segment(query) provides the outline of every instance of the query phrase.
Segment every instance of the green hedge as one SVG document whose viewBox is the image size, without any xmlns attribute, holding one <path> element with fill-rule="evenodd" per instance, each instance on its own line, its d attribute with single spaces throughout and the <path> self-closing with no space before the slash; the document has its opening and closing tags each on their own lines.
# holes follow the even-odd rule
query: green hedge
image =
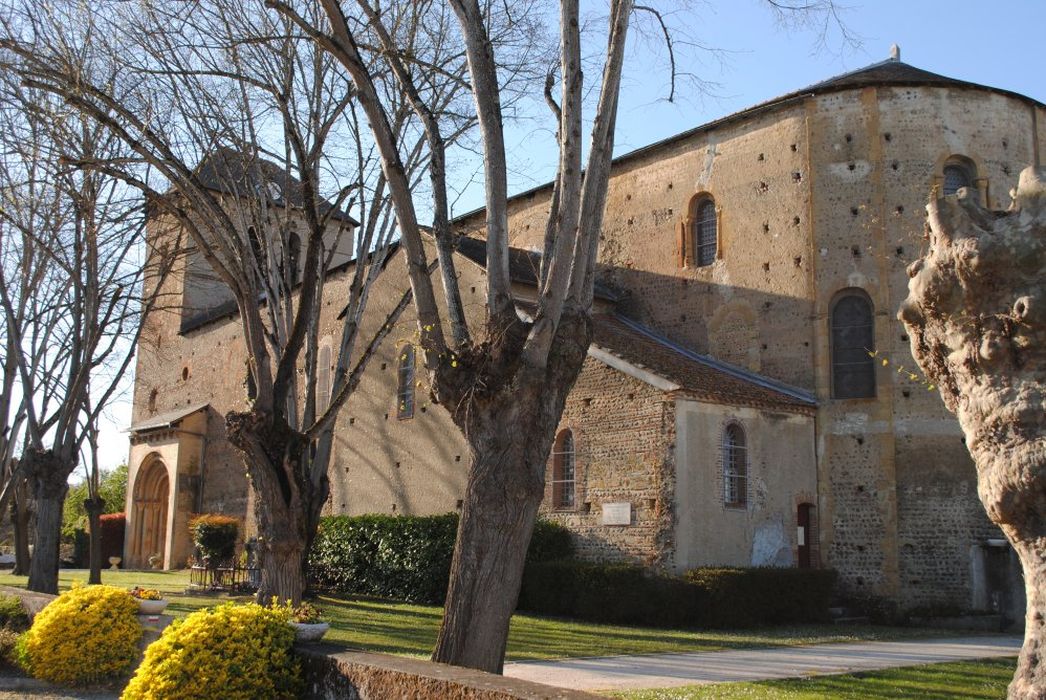
<svg viewBox="0 0 1046 700">
<path fill-rule="evenodd" d="M 442 604 L 445 597 L 458 521 L 456 513 L 436 516 L 389 516 L 385 515 L 335 516 L 322 518 L 309 560 L 310 584 L 316 588 L 346 594 L 363 594 L 408 601 Z M 572 553 L 569 530 L 555 523 L 540 521 L 536 524 L 528 556 L 528 562 L 569 557 Z"/>
<path fill-rule="evenodd" d="M 692 570 L 682 577 L 655 576 L 639 566 L 591 564 L 572 560 L 530 564 L 525 573 L 518 607 L 529 612 L 601 622 L 663 627 L 737 628 L 795 623 L 826 622 L 836 574 L 828 570 L 767 568 L 713 568 Z"/>
</svg>

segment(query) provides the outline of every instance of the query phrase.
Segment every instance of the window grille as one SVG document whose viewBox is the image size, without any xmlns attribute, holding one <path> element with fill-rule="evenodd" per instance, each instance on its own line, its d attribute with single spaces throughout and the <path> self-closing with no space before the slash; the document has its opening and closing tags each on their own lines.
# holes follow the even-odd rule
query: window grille
<svg viewBox="0 0 1046 700">
<path fill-rule="evenodd" d="M 717 215 L 714 201 L 706 200 L 699 206 L 694 226 L 695 232 L 695 252 L 697 266 L 707 266 L 712 264 L 716 259 L 718 245 L 717 238 Z"/>
<path fill-rule="evenodd" d="M 317 358 L 316 381 L 317 386 L 316 393 L 316 405 L 317 411 L 324 411 L 329 405 L 331 397 L 331 346 L 325 339 L 320 345 Z"/>
<path fill-rule="evenodd" d="M 573 508 L 575 504 L 576 473 L 575 466 L 575 444 L 571 430 L 564 430 L 558 435 L 554 444 L 552 453 L 553 469 L 552 488 L 553 492 L 553 507 L 562 509 Z"/>
<path fill-rule="evenodd" d="M 745 435 L 743 429 L 738 425 L 732 424 L 726 427 L 723 437 L 723 467 L 724 501 L 727 506 L 739 507 L 747 505 L 747 453 Z"/>
<path fill-rule="evenodd" d="M 872 304 L 862 293 L 847 293 L 840 297 L 832 307 L 831 324 L 832 397 L 837 399 L 872 398 L 876 394 L 874 358 L 869 354 L 874 351 L 874 322 Z"/>
<path fill-rule="evenodd" d="M 943 193 L 946 195 L 953 195 L 957 193 L 960 188 L 969 187 L 972 185 L 970 175 L 966 168 L 959 165 L 946 165 L 943 171 L 944 178 L 943 187 Z"/>
</svg>

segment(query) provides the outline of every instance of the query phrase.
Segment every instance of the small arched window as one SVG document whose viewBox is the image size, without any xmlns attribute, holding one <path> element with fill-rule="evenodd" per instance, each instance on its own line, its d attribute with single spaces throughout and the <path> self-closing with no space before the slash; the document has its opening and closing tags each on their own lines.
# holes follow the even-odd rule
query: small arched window
<svg viewBox="0 0 1046 700">
<path fill-rule="evenodd" d="M 942 190 L 944 195 L 955 195 L 959 189 L 973 186 L 976 178 L 976 169 L 974 164 L 970 159 L 963 156 L 952 156 L 945 163 L 943 170 L 943 181 Z"/>
<path fill-rule="evenodd" d="M 575 461 L 575 444 L 572 431 L 565 429 L 557 435 L 552 452 L 552 489 L 553 507 L 559 509 L 570 509 L 575 507 L 576 476 Z"/>
<path fill-rule="evenodd" d="M 724 502 L 726 506 L 735 507 L 744 507 L 747 502 L 747 450 L 745 433 L 742 427 L 733 422 L 724 429 L 722 447 L 722 460 L 724 495 Z"/>
<path fill-rule="evenodd" d="M 830 349 L 832 369 L 832 397 L 838 399 L 871 398 L 876 395 L 874 353 L 874 315 L 871 301 L 862 290 L 853 289 L 841 291 L 832 304 L 830 315 Z"/>
<path fill-rule="evenodd" d="M 415 351 L 413 345 L 407 344 L 401 347 L 399 354 L 398 375 L 397 408 L 397 417 L 401 420 L 412 418 L 414 414 L 415 388 Z"/>
<path fill-rule="evenodd" d="M 694 256 L 697 267 L 712 265 L 716 260 L 718 248 L 718 225 L 716 207 L 714 200 L 708 197 L 703 197 L 696 204 L 695 209 L 692 213 L 692 237 L 694 248 Z"/>
</svg>

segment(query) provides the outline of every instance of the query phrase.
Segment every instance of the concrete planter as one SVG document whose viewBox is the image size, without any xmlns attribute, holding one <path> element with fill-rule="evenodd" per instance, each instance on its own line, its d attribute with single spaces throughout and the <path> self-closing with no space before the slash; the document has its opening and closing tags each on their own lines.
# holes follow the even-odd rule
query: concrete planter
<svg viewBox="0 0 1046 700">
<path fill-rule="evenodd" d="M 314 623 L 308 623 L 290 622 L 295 629 L 296 641 L 301 642 L 311 642 L 320 640 L 328 630 L 330 626 L 329 623 L 324 622 Z"/>
<path fill-rule="evenodd" d="M 155 615 L 161 613 L 167 607 L 168 603 L 167 599 L 149 600 L 138 599 L 139 613 L 146 615 Z"/>
</svg>

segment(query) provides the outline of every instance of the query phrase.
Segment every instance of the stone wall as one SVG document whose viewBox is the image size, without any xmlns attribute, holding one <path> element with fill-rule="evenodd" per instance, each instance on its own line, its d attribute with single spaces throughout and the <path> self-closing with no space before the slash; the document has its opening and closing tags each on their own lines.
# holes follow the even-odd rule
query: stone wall
<svg viewBox="0 0 1046 700">
<path fill-rule="evenodd" d="M 638 563 L 661 567 L 672 566 L 672 498 L 675 476 L 674 447 L 674 412 L 671 398 L 664 392 L 589 357 L 577 382 L 568 397 L 559 430 L 570 429 L 574 435 L 576 455 L 576 496 L 574 509 L 556 509 L 552 500 L 551 467 L 546 475 L 546 498 L 541 510 L 542 517 L 564 524 L 572 530 L 577 554 L 589 560 Z M 606 503 L 629 504 L 632 519 L 629 525 L 603 525 L 603 508 Z"/>
<path fill-rule="evenodd" d="M 321 645 L 297 645 L 296 652 L 303 662 L 306 700 L 385 700 L 389 698 L 439 698 L 443 700 L 590 700 L 599 697 L 585 692 L 563 689 L 459 667 L 402 657 L 362 652 L 343 652 L 340 648 Z"/>
</svg>

